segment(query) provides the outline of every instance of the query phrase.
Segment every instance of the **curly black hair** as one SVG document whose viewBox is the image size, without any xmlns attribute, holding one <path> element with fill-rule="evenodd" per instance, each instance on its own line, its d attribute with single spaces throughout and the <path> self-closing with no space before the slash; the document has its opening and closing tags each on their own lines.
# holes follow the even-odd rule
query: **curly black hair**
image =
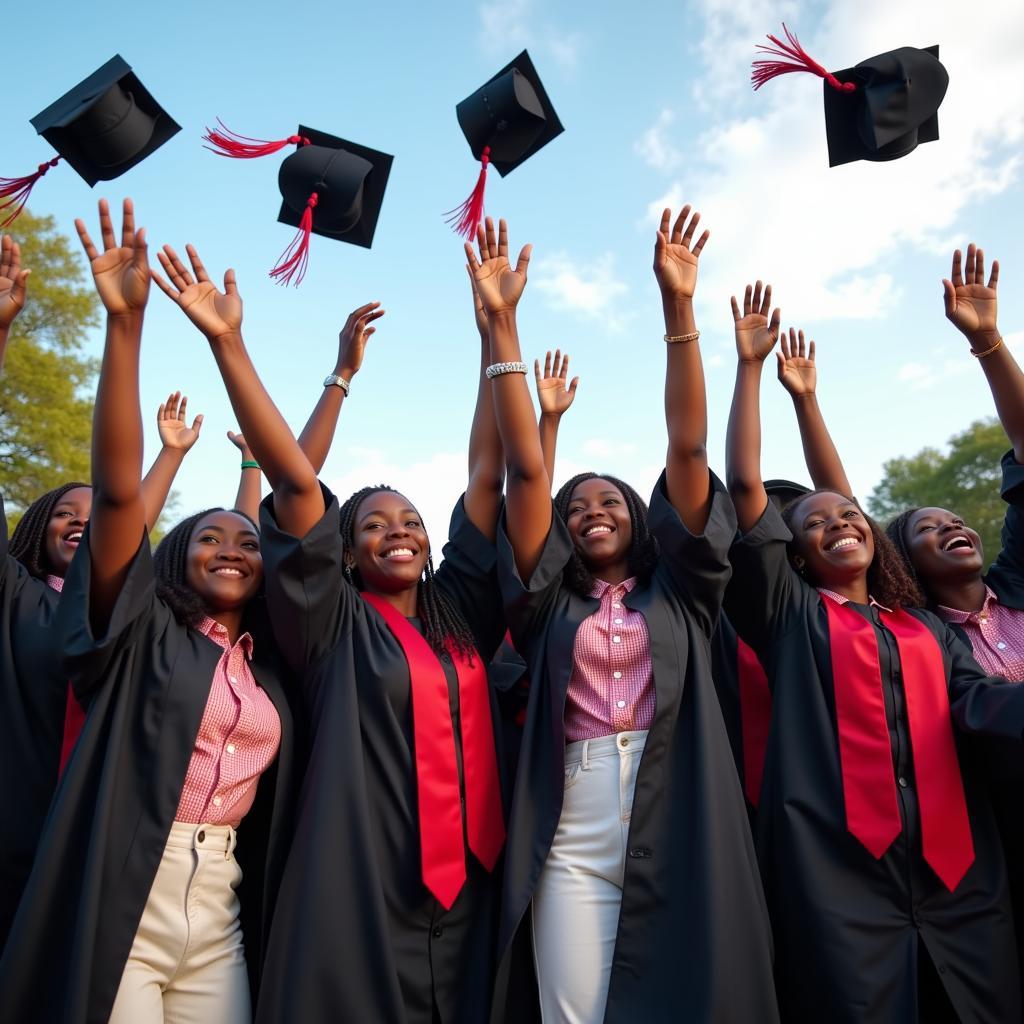
<svg viewBox="0 0 1024 1024">
<path fill-rule="evenodd" d="M 191 627 L 197 626 L 208 615 L 208 609 L 202 599 L 187 582 L 187 566 L 188 548 L 196 527 L 201 520 L 214 513 L 229 511 L 240 516 L 250 523 L 258 534 L 260 528 L 246 513 L 238 509 L 226 509 L 222 507 L 212 507 L 196 513 L 181 521 L 167 533 L 155 550 L 153 557 L 154 574 L 156 579 L 156 593 L 171 609 L 176 618 L 181 624 Z"/>
<path fill-rule="evenodd" d="M 54 509 L 66 493 L 74 489 L 92 487 L 87 483 L 73 481 L 50 490 L 30 504 L 10 536 L 8 553 L 23 565 L 32 577 L 43 580 L 54 570 L 46 563 L 45 534 Z"/>
<path fill-rule="evenodd" d="M 628 484 L 616 477 L 605 473 L 585 472 L 573 476 L 561 486 L 554 498 L 555 511 L 563 522 L 567 522 L 570 501 L 575 490 L 581 483 L 594 479 L 606 480 L 619 490 L 623 495 L 630 518 L 632 530 L 632 540 L 628 555 L 629 571 L 642 582 L 648 581 L 653 574 L 659 558 L 659 550 L 656 538 L 650 532 L 648 526 L 648 507 L 636 491 Z M 574 549 L 573 554 L 563 573 L 563 580 L 569 589 L 581 596 L 590 596 L 595 580 L 578 549 Z"/>
<path fill-rule="evenodd" d="M 417 610 L 423 626 L 424 637 L 434 652 L 441 658 L 447 658 L 452 650 L 472 661 L 477 652 L 474 636 L 458 608 L 436 584 L 432 559 L 429 550 L 424 578 L 419 582 L 417 592 Z M 354 557 L 355 517 L 359 505 L 370 495 L 381 492 L 400 494 L 394 487 L 382 484 L 362 488 L 351 495 L 340 507 L 340 534 L 342 539 L 346 578 L 359 590 L 363 590 L 363 583 L 357 567 L 349 564 L 349 556 Z"/>
<path fill-rule="evenodd" d="M 922 507 L 911 507 L 901 512 L 886 525 L 885 532 L 902 561 L 908 574 L 922 592 L 927 593 L 927 588 L 917 572 L 911 557 L 905 535 L 905 531 L 910 519 Z"/>
<path fill-rule="evenodd" d="M 876 521 L 865 512 L 860 510 L 872 533 L 874 545 L 874 556 L 867 572 L 867 585 L 869 594 L 881 604 L 894 610 L 911 607 L 923 607 L 926 601 L 915 578 L 907 571 L 903 561 L 892 542 Z M 840 493 L 830 489 L 819 489 L 797 497 L 783 507 L 782 516 L 787 527 L 793 532 L 793 518 L 797 507 L 809 497 L 824 493 Z M 791 541 L 789 547 L 791 560 L 796 554 L 795 542 Z M 855 499 L 840 495 L 848 500 L 860 507 Z"/>
</svg>

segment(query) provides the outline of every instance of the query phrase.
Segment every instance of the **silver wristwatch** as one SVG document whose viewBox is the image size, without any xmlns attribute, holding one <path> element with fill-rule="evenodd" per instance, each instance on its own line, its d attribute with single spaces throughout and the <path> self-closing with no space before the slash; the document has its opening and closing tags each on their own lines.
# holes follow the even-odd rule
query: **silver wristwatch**
<svg viewBox="0 0 1024 1024">
<path fill-rule="evenodd" d="M 324 379 L 323 386 L 326 387 L 334 385 L 339 387 L 347 397 L 350 392 L 350 382 L 339 376 L 334 374 L 330 374 Z"/>
</svg>

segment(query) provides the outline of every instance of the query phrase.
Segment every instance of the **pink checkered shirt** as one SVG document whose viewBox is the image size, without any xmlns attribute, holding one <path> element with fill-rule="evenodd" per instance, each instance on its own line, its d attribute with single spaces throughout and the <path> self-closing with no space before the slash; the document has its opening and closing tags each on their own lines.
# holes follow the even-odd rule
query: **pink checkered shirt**
<svg viewBox="0 0 1024 1024">
<path fill-rule="evenodd" d="M 982 608 L 976 612 L 969 612 L 938 605 L 936 611 L 945 622 L 959 624 L 970 639 L 975 659 L 989 675 L 1002 676 L 1013 682 L 1024 682 L 1024 612 L 1001 605 L 992 589 L 986 586 L 986 597 Z"/>
<path fill-rule="evenodd" d="M 62 577 L 50 574 L 46 578 L 46 582 L 49 587 L 59 593 L 61 594 L 64 583 L 64 578 Z"/>
<path fill-rule="evenodd" d="M 258 685 L 249 668 L 253 644 L 250 634 L 246 633 L 232 647 L 224 626 L 208 617 L 195 628 L 225 650 L 216 667 L 209 696 L 186 775 L 175 819 L 186 823 L 228 824 L 236 828 L 252 805 L 260 776 L 276 757 L 280 739 L 280 720 L 272 701 Z"/>
<path fill-rule="evenodd" d="M 616 732 L 648 729 L 653 721 L 656 703 L 648 629 L 642 614 L 626 608 L 622 598 L 636 586 L 636 579 L 632 578 L 616 585 L 597 580 L 590 595 L 600 600 L 600 608 L 582 622 L 576 634 L 573 652 L 573 668 L 568 687 L 564 719 L 566 741 L 571 742 L 605 736 Z"/>
</svg>

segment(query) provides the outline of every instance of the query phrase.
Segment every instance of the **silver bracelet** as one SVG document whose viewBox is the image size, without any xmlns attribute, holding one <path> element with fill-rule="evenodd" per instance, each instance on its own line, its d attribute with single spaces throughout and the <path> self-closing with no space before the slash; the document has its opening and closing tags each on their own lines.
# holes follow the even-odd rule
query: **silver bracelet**
<svg viewBox="0 0 1024 1024">
<path fill-rule="evenodd" d="M 323 383 L 324 388 L 332 385 L 339 386 L 347 398 L 350 392 L 350 382 L 339 376 L 334 374 L 330 374 L 325 379 Z"/>
<path fill-rule="evenodd" d="M 521 373 L 525 375 L 528 371 L 527 363 L 520 361 L 507 361 L 492 364 L 486 367 L 485 374 L 488 379 L 493 379 L 498 376 L 509 373 Z"/>
</svg>

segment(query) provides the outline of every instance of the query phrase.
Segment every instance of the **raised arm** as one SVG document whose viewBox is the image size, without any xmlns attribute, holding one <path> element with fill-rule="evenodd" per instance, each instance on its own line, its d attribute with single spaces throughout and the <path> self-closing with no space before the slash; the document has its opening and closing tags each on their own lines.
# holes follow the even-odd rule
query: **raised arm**
<svg viewBox="0 0 1024 1024">
<path fill-rule="evenodd" d="M 244 435 L 228 430 L 226 436 L 239 452 L 241 457 L 240 478 L 234 506 L 255 521 L 259 519 L 259 507 L 261 500 L 261 470 L 246 442 Z"/>
<path fill-rule="evenodd" d="M 539 560 L 551 523 L 550 483 L 545 466 L 533 408 L 525 378 L 526 367 L 522 360 L 516 321 L 516 307 L 524 289 L 532 246 L 523 247 L 513 271 L 508 259 L 507 226 L 500 220 L 497 236 L 491 217 L 478 230 L 479 260 L 470 243 L 466 244 L 467 257 L 488 321 L 494 407 L 507 466 L 507 517 L 509 537 L 520 577 L 525 581 L 530 578 Z"/>
<path fill-rule="evenodd" d="M 350 384 L 362 365 L 366 343 L 376 329 L 370 324 L 385 314 L 379 302 L 370 302 L 351 312 L 339 336 L 338 354 L 334 370 L 325 381 L 322 394 L 298 439 L 299 445 L 318 475 L 322 469 L 333 441 L 341 408 L 348 394 L 344 387 Z"/>
<path fill-rule="evenodd" d="M 107 201 L 99 201 L 99 217 L 103 252 L 96 249 L 81 218 L 74 222 L 92 269 L 96 287 L 107 313 L 106 338 L 94 409 L 92 443 L 92 472 L 93 494 L 90 522 L 91 584 L 90 603 L 92 628 L 96 635 L 104 634 L 130 563 L 147 528 L 141 481 L 143 435 L 139 395 L 139 355 L 144 312 L 151 284 L 144 231 L 135 229 L 132 200 L 124 199 L 121 243 L 117 243 Z"/>
<path fill-rule="evenodd" d="M 190 427 L 186 420 L 187 397 L 176 391 L 168 396 L 167 401 L 159 406 L 157 414 L 158 431 L 162 444 L 161 449 L 142 482 L 142 494 L 147 528 L 151 531 L 159 519 L 174 480 L 185 456 L 198 439 L 203 421 L 202 414 L 196 416 Z"/>
<path fill-rule="evenodd" d="M 736 511 L 740 530 L 745 533 L 756 524 L 764 512 L 768 500 L 763 484 L 760 462 L 761 449 L 760 384 L 764 361 L 776 343 L 781 313 L 777 308 L 771 314 L 771 285 L 762 288 L 762 283 L 757 281 L 755 287 L 746 286 L 742 316 L 735 296 L 732 301 L 738 362 L 735 387 L 728 428 L 726 449 L 728 486 Z"/>
<path fill-rule="evenodd" d="M 999 261 L 993 260 L 988 285 L 984 279 L 984 252 L 972 243 L 968 246 L 965 265 L 959 248 L 953 254 L 951 279 L 943 279 L 945 315 L 969 341 L 972 353 L 978 358 L 989 385 L 1000 421 L 1012 445 L 1016 461 L 1024 464 L 1024 374 L 1003 340 L 997 324 L 997 288 L 999 273 Z"/>
<path fill-rule="evenodd" d="M 468 481 L 465 496 L 465 508 L 470 521 L 490 540 L 495 539 L 505 476 L 504 455 L 495 415 L 492 387 L 485 372 L 490 360 L 490 336 L 487 317 L 475 284 L 472 270 L 467 266 L 474 303 L 475 320 L 480 340 L 480 362 L 478 378 L 478 390 L 468 448 Z"/>
<path fill-rule="evenodd" d="M 323 497 L 316 474 L 263 385 L 250 359 L 241 334 L 242 302 L 237 289 L 234 271 L 228 268 L 224 278 L 224 292 L 218 291 L 211 281 L 194 247 L 186 246 L 192 269 L 188 270 L 172 248 L 166 245 L 158 257 L 169 281 L 155 271 L 152 276 L 163 292 L 175 302 L 208 340 L 237 419 L 247 442 L 274 490 L 275 513 L 281 529 L 301 538 L 323 517 L 324 508 Z"/>
<path fill-rule="evenodd" d="M 803 331 L 790 328 L 788 338 L 786 332 L 782 332 L 780 350 L 776 352 L 778 363 L 778 379 L 793 401 L 807 468 L 814 488 L 832 490 L 847 496 L 852 496 L 852 490 L 837 450 L 825 423 L 816 395 L 815 341 L 806 344 Z"/>
<path fill-rule="evenodd" d="M 6 346 L 11 325 L 25 304 L 27 281 L 31 271 L 20 267 L 20 247 L 9 235 L 0 239 L 0 372 L 2 372 Z"/>
<path fill-rule="evenodd" d="M 552 490 L 554 490 L 554 472 L 558 430 L 562 417 L 572 404 L 578 387 L 579 377 L 573 377 L 570 383 L 566 384 L 569 362 L 569 354 L 562 355 L 560 349 L 556 349 L 553 362 L 551 350 L 546 352 L 543 375 L 541 371 L 539 360 L 535 360 L 535 376 L 538 401 L 541 410 L 538 425 L 545 466 Z"/>
<path fill-rule="evenodd" d="M 662 295 L 667 353 L 665 388 L 665 413 L 668 436 L 666 463 L 667 495 L 687 529 L 696 535 L 703 532 L 710 510 L 711 490 L 706 448 L 707 436 L 707 408 L 705 382 L 693 307 L 699 256 L 710 234 L 706 229 L 694 245 L 693 237 L 701 216 L 687 205 L 681 211 L 670 231 L 671 211 L 664 210 L 655 245 L 654 270 Z"/>
</svg>

